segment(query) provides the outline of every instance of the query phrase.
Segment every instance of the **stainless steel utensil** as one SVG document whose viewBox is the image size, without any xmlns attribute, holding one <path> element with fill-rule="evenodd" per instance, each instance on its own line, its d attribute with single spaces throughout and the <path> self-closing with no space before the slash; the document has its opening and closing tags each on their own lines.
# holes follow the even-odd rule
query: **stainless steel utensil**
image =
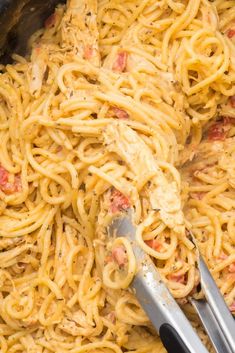
<svg viewBox="0 0 235 353">
<path fill-rule="evenodd" d="M 217 353 L 235 353 L 235 322 L 214 280 L 210 273 L 208 268 L 200 253 L 195 239 L 191 233 L 192 239 L 196 247 L 198 260 L 198 267 L 200 275 L 200 282 L 202 290 L 206 298 L 202 300 L 196 300 L 192 298 L 190 300 L 192 304 L 197 312 L 206 331 Z"/>
<path fill-rule="evenodd" d="M 113 219 L 108 229 L 110 236 L 125 236 L 130 240 L 137 263 L 138 270 L 132 283 L 136 296 L 142 307 L 159 334 L 164 345 L 169 353 L 209 353 L 203 344 L 197 334 L 161 279 L 152 260 L 138 245 L 135 240 L 136 228 L 132 220 L 132 213 L 129 209 L 128 212 L 124 213 Z M 235 324 L 231 315 L 212 277 L 201 256 L 199 254 L 199 270 L 201 273 L 201 284 L 205 294 L 207 304 L 191 299 L 191 301 L 199 315 L 204 326 L 217 352 L 222 353 L 235 353 L 235 342 L 233 334 L 235 331 Z"/>
</svg>

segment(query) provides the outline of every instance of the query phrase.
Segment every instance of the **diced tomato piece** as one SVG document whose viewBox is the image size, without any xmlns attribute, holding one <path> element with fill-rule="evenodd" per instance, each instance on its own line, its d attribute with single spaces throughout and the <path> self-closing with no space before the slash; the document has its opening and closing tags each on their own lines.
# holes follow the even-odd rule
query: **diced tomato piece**
<svg viewBox="0 0 235 353">
<path fill-rule="evenodd" d="M 93 56 L 93 48 L 89 45 L 88 45 L 84 47 L 84 58 L 88 60 Z"/>
<path fill-rule="evenodd" d="M 174 274 L 174 273 L 168 276 L 169 280 L 171 280 L 178 283 L 185 284 L 185 277 L 184 275 Z"/>
<path fill-rule="evenodd" d="M 112 107 L 113 116 L 117 117 L 119 119 L 127 119 L 129 118 L 129 114 L 124 110 L 117 107 Z"/>
<path fill-rule="evenodd" d="M 221 140 L 219 141 L 224 141 L 227 136 L 229 130 L 231 126 L 231 124 L 234 124 L 235 120 L 234 118 L 229 116 L 225 116 L 224 118 L 223 116 L 223 120 L 219 121 L 212 125 L 210 127 L 208 130 L 208 140 L 212 141 L 216 141 Z"/>
<path fill-rule="evenodd" d="M 221 140 L 221 141 L 225 140 L 226 136 L 226 132 L 225 132 L 222 124 L 218 123 L 216 123 L 209 128 L 208 133 L 208 140 L 212 141 Z"/>
<path fill-rule="evenodd" d="M 147 240 L 145 241 L 146 245 L 147 245 L 153 249 L 159 252 L 162 250 L 162 245 L 159 241 L 155 239 L 150 239 L 152 240 Z"/>
<path fill-rule="evenodd" d="M 235 30 L 233 29 L 229 29 L 227 32 L 227 37 L 231 39 L 231 37 L 232 39 L 235 34 Z"/>
<path fill-rule="evenodd" d="M 45 28 L 49 28 L 53 26 L 55 24 L 56 16 L 54 12 L 53 14 L 52 14 L 45 20 L 44 24 Z"/>
<path fill-rule="evenodd" d="M 208 130 L 208 140 L 214 141 L 219 140 L 224 141 L 227 136 L 227 134 L 230 128 L 231 123 L 233 123 L 233 118 L 229 117 L 223 117 L 223 120 L 219 121 L 212 125 L 210 127 Z"/>
<path fill-rule="evenodd" d="M 112 71 L 119 72 L 124 72 L 126 68 L 127 60 L 128 55 L 126 51 L 121 51 L 123 52 L 119 52 L 117 56 L 116 60 L 113 65 L 112 69 L 114 70 Z"/>
<path fill-rule="evenodd" d="M 235 312 L 235 299 L 232 304 L 229 306 L 229 310 L 232 312 Z"/>
<path fill-rule="evenodd" d="M 111 197 L 111 211 L 112 213 L 116 213 L 116 212 L 128 209 L 130 207 L 130 203 L 128 198 L 119 191 L 116 189 L 115 188 L 112 192 Z"/>
<path fill-rule="evenodd" d="M 7 182 L 4 186 L 0 186 L 1 189 L 4 193 L 9 194 L 14 194 L 16 192 L 22 191 L 20 190 L 22 189 L 20 179 L 19 179 L 13 183 L 11 183 Z"/>
<path fill-rule="evenodd" d="M 235 108 L 235 96 L 231 96 L 229 100 L 230 104 L 232 107 L 233 108 Z"/>
<path fill-rule="evenodd" d="M 8 181 L 9 174 L 6 170 L 6 169 L 1 166 L 0 167 L 0 187 L 4 186 Z"/>
<path fill-rule="evenodd" d="M 18 175 L 16 175 L 15 178 L 14 183 L 15 187 L 15 191 L 18 192 L 20 192 L 22 189 L 21 177 Z"/>
<path fill-rule="evenodd" d="M 231 273 L 235 273 L 235 263 L 233 263 L 229 265 L 229 272 Z"/>
<path fill-rule="evenodd" d="M 127 261 L 127 256 L 124 246 L 118 246 L 114 248 L 113 248 L 112 252 L 112 256 L 114 260 L 120 267 L 124 266 L 124 265 Z"/>
<path fill-rule="evenodd" d="M 235 123 L 235 118 L 234 117 L 226 116 L 227 117 L 223 117 L 223 122 L 225 126 L 227 126 Z"/>
<path fill-rule="evenodd" d="M 21 180 L 20 176 L 16 175 L 14 178 L 14 182 L 9 182 L 9 174 L 7 170 L 1 166 L 0 167 L 0 190 L 7 194 L 13 194 L 13 193 L 21 191 L 22 187 Z"/>
<path fill-rule="evenodd" d="M 116 316 L 114 311 L 111 311 L 107 316 L 108 320 L 109 320 L 114 324 L 116 321 Z"/>
</svg>

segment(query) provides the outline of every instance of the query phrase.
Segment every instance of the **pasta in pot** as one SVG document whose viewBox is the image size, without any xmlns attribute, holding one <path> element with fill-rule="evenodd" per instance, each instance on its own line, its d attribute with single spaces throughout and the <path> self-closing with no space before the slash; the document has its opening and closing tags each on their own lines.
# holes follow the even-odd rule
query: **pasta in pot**
<svg viewBox="0 0 235 353">
<path fill-rule="evenodd" d="M 115 215 L 132 207 L 137 228 L 136 241 L 151 257 L 173 295 L 182 306 L 211 352 L 211 346 L 187 300 L 188 295 L 202 296 L 197 291 L 199 280 L 194 246 L 187 234 L 192 230 L 208 265 L 231 311 L 235 312 L 235 274 L 234 227 L 235 203 L 234 199 L 235 177 L 234 162 L 235 136 L 235 46 L 235 2 L 218 0 L 211 2 L 204 0 L 132 0 L 123 2 L 118 0 L 68 0 L 67 4 L 58 6 L 43 28 L 32 36 L 29 43 L 31 53 L 25 58 L 13 55 L 14 64 L 1 66 L 0 83 L 0 248 L 0 346 L 3 353 L 24 352 L 47 353 L 52 352 L 75 353 L 83 352 L 122 353 L 160 353 L 165 351 L 152 326 L 129 287 L 137 269 L 131 246 L 126 237 L 111 239 L 107 233 L 107 226 Z"/>
</svg>

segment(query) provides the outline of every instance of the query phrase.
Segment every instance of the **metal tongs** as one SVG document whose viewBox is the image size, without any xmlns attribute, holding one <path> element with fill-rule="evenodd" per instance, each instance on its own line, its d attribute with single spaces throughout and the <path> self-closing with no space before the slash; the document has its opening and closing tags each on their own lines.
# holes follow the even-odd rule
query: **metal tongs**
<svg viewBox="0 0 235 353">
<path fill-rule="evenodd" d="M 164 346 L 168 353 L 208 353 L 208 351 L 193 328 L 183 312 L 178 305 L 163 282 L 152 260 L 138 245 L 135 240 L 136 228 L 132 220 L 132 212 L 130 209 L 126 212 L 113 219 L 108 229 L 110 236 L 124 236 L 128 238 L 132 245 L 133 251 L 136 258 L 138 270 L 132 283 L 132 287 L 135 291 L 136 297 L 160 336 Z M 217 353 L 235 353 L 235 322 L 223 298 L 200 253 L 192 236 L 198 255 L 198 267 L 201 279 L 201 287 L 206 298 L 202 300 L 189 299 L 199 316 L 204 327 Z"/>
</svg>

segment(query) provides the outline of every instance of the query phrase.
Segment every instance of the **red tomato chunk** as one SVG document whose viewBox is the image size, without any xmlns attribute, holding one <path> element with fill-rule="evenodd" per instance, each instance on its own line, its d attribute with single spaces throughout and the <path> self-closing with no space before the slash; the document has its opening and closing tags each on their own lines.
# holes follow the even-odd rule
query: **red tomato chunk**
<svg viewBox="0 0 235 353">
<path fill-rule="evenodd" d="M 119 191 L 115 189 L 112 191 L 111 198 L 111 211 L 112 213 L 116 213 L 116 212 L 128 209 L 130 207 L 130 203 L 128 198 Z"/>
<path fill-rule="evenodd" d="M 159 241 L 155 239 L 150 239 L 152 240 L 147 240 L 145 241 L 146 245 L 147 245 L 153 249 L 159 252 L 162 250 L 162 245 Z"/>
<path fill-rule="evenodd" d="M 233 29 L 229 29 L 227 32 L 227 37 L 231 39 L 231 37 L 232 39 L 235 34 L 235 30 Z"/>
<path fill-rule="evenodd" d="M 127 261 L 127 254 L 126 254 L 124 246 L 119 246 L 115 247 L 112 251 L 112 257 L 114 260 L 120 267 L 124 266 L 124 265 Z"/>
<path fill-rule="evenodd" d="M 21 182 L 21 180 L 20 176 L 16 175 L 14 178 L 14 181 L 12 182 L 9 181 L 9 173 L 4 167 L 0 166 L 0 190 L 7 194 L 13 194 L 13 193 L 21 191 L 22 187 Z"/>
<path fill-rule="evenodd" d="M 45 28 L 50 28 L 55 24 L 56 16 L 54 12 L 53 14 L 52 14 L 45 20 L 44 24 Z"/>
<path fill-rule="evenodd" d="M 116 60 L 113 65 L 112 69 L 116 72 L 120 72 L 120 73 L 125 71 L 127 62 L 127 56 L 128 56 L 127 52 L 123 51 L 121 52 L 119 52 L 117 56 Z"/>
</svg>

